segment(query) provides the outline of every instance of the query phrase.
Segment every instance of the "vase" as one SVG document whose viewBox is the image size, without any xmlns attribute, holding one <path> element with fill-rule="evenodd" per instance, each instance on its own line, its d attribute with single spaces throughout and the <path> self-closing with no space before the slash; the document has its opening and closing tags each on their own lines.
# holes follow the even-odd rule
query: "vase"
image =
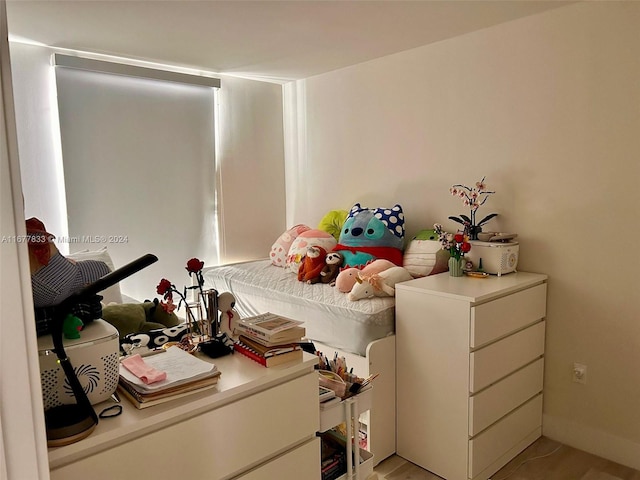
<svg viewBox="0 0 640 480">
<path fill-rule="evenodd" d="M 478 234 L 483 232 L 482 231 L 482 227 L 474 225 L 474 226 L 469 227 L 469 236 L 471 240 L 478 240 Z"/>
<path fill-rule="evenodd" d="M 460 277 L 463 275 L 463 271 L 465 263 L 465 259 L 462 257 L 458 258 L 451 256 L 448 261 L 449 272 L 450 276 L 456 277 Z"/>
</svg>

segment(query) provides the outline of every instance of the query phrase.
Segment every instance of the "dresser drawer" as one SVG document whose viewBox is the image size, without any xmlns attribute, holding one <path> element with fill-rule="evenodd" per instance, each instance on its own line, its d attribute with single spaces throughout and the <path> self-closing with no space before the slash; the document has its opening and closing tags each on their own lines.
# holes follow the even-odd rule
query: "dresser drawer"
<svg viewBox="0 0 640 480">
<path fill-rule="evenodd" d="M 546 314 L 546 284 L 541 284 L 536 286 L 471 308 L 471 325 L 470 348 L 477 348 L 483 345 L 544 318 Z"/>
<path fill-rule="evenodd" d="M 526 401 L 542 391 L 543 385 L 543 370 L 544 362 L 541 358 L 519 370 L 469 399 L 469 435 L 474 436 Z"/>
<path fill-rule="evenodd" d="M 140 478 L 142 470 L 146 478 L 182 478 L 187 470 L 190 478 L 213 480 L 237 475 L 249 467 L 262 463 L 291 447 L 313 437 L 318 428 L 317 374 L 313 372 L 285 383 L 193 417 L 189 419 L 116 446 L 108 450 L 62 467 L 51 472 L 51 479 L 67 480 L 87 478 L 88 471 L 92 480 L 135 479 Z M 141 465 L 140 452 L 146 452 L 147 457 L 154 460 Z"/>
<path fill-rule="evenodd" d="M 320 480 L 321 476 L 320 467 L 321 462 L 320 451 L 320 439 L 317 437 L 312 440 L 285 454 L 237 478 L 237 480 L 298 480 L 303 477 L 306 480 Z"/>
<path fill-rule="evenodd" d="M 473 478 L 506 453 L 516 444 L 521 441 L 541 427 L 542 409 L 542 393 L 534 398 L 473 439 L 469 441 L 469 478 Z"/>
<path fill-rule="evenodd" d="M 542 321 L 523 330 L 470 354 L 470 392 L 475 393 L 495 382 L 528 363 L 543 355 L 544 351 L 545 321 Z"/>
</svg>

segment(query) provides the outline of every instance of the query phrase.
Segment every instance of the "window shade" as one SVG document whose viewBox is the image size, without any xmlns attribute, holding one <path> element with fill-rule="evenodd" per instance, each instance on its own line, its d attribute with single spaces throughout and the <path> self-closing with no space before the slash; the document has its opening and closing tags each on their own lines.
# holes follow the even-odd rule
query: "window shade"
<svg viewBox="0 0 640 480">
<path fill-rule="evenodd" d="M 191 281 L 184 266 L 189 258 L 198 257 L 210 266 L 217 262 L 217 222 L 215 193 L 214 88 L 58 66 L 56 70 L 56 78 L 69 233 L 69 251 L 96 250 L 106 246 L 117 268 L 146 253 L 158 255 L 159 262 L 120 283 L 123 293 L 139 300 L 157 297 L 155 288 L 161 278 L 167 278 L 180 289 Z"/>
</svg>

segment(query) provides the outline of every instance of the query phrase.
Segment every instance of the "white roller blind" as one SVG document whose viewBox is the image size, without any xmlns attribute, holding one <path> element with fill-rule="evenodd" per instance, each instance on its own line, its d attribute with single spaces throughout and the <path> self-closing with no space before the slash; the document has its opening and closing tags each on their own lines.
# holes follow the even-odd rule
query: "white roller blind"
<svg viewBox="0 0 640 480">
<path fill-rule="evenodd" d="M 117 268 L 147 252 L 159 256 L 158 262 L 120 283 L 122 292 L 139 300 L 156 297 L 155 288 L 161 278 L 167 278 L 179 287 L 190 282 L 185 266 L 188 259 L 198 257 L 210 266 L 217 262 L 217 222 L 215 193 L 214 88 L 61 67 L 56 67 L 56 78 L 69 232 L 69 251 L 96 250 L 106 246 Z"/>
</svg>

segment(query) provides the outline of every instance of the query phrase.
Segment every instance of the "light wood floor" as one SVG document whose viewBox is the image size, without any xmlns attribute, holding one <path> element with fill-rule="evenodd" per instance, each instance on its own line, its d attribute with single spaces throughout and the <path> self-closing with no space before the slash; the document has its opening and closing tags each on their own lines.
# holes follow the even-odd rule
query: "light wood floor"
<svg viewBox="0 0 640 480">
<path fill-rule="evenodd" d="M 541 437 L 490 478 L 493 480 L 640 480 L 640 471 L 606 460 L 596 456 L 558 443 L 545 437 Z M 374 470 L 380 480 L 441 480 L 441 478 L 397 456 L 392 456 L 379 464 Z"/>
</svg>

